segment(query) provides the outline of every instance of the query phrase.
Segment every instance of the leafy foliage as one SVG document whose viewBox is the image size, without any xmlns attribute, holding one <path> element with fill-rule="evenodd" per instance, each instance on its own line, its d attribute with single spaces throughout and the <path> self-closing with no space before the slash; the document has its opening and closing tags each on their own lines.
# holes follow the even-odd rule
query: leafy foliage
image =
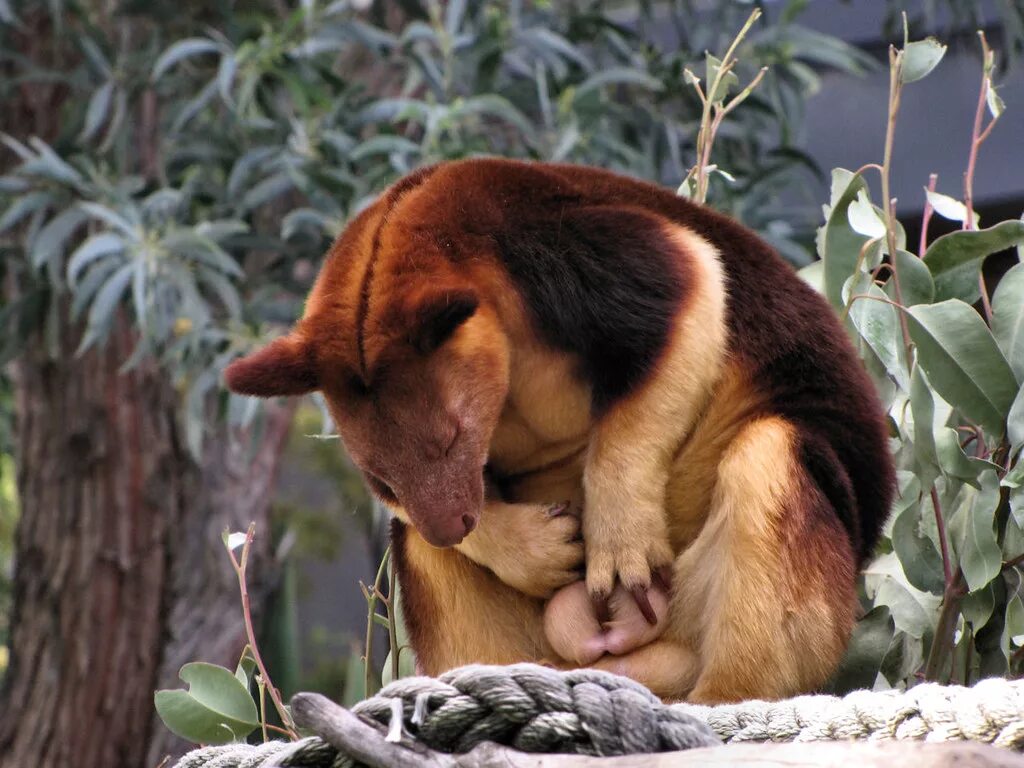
<svg viewBox="0 0 1024 768">
<path fill-rule="evenodd" d="M 82 57 L 57 70 L 16 58 L 13 85 L 59 82 L 72 92 L 58 138 L 4 139 L 17 164 L 0 181 L 0 236 L 22 260 L 4 265 L 18 289 L 4 314 L 4 358 L 17 355 L 25 330 L 45 324 L 53 341 L 65 296 L 73 317 L 84 323 L 81 350 L 102 341 L 118 318 L 128 318 L 138 332 L 138 350 L 129 365 L 152 353 L 166 362 L 185 392 L 188 443 L 198 452 L 224 364 L 256 342 L 266 326 L 295 317 L 314 271 L 312 265 L 348 220 L 392 180 L 420 164 L 483 153 L 591 163 L 676 184 L 685 176 L 701 108 L 683 74 L 737 28 L 746 11 L 727 4 L 697 25 L 685 4 L 657 14 L 643 5 L 632 20 L 598 0 L 557 8 L 543 3 L 431 2 L 396 23 L 343 2 L 300 4 L 295 10 L 261 5 L 208 27 L 179 22 L 171 28 L 154 6 L 155 25 L 89 13 L 88 7 L 27 4 L 15 18 L 0 19 L 0 42 L 18 34 L 22 18 L 42 14 L 77 40 Z M 790 142 L 804 97 L 818 88 L 816 65 L 863 72 L 872 62 L 857 50 L 794 24 L 798 3 L 777 24 L 754 30 L 739 52 L 743 69 L 771 64 L 763 89 L 732 115 L 716 146 L 718 165 L 730 173 L 713 178 L 715 203 L 764 231 L 788 256 L 802 263 L 809 257 L 792 238 L 810 225 L 810 206 L 794 214 L 775 205 L 778 188 L 794 177 L 816 169 Z M 232 423 L 247 423 L 256 414 L 252 404 L 229 396 L 225 411 Z M 645 31 L 668 21 L 680 37 L 660 49 L 648 43 Z M 164 32 L 182 35 L 163 45 Z"/>
<path fill-rule="evenodd" d="M 887 410 L 899 480 L 899 496 L 888 522 L 880 554 L 864 573 L 863 594 L 867 614 L 858 626 L 843 668 L 834 679 L 835 688 L 910 686 L 920 678 L 969 683 L 988 674 L 1020 674 L 1024 638 L 1021 566 L 1024 561 L 1024 423 L 1024 368 L 1021 364 L 1021 337 L 1024 333 L 1024 265 L 1015 265 L 1002 279 L 989 305 L 982 267 L 989 254 L 1024 243 L 1022 221 L 1005 221 L 980 231 L 970 203 L 973 161 L 992 124 L 981 130 L 982 107 L 987 104 L 994 123 L 1003 107 L 992 108 L 991 53 L 981 37 L 985 57 L 979 115 L 969 153 L 964 202 L 926 190 L 926 208 L 963 224 L 964 230 L 922 243 L 920 254 L 911 253 L 890 205 L 873 206 L 865 174 L 877 169 L 886 190 L 900 89 L 930 73 L 945 49 L 934 41 L 912 42 L 892 52 L 890 115 L 885 164 L 856 171 L 834 170 L 831 198 L 817 242 L 822 261 L 803 271 L 803 276 L 822 290 L 841 317 L 875 379 Z"/>
</svg>

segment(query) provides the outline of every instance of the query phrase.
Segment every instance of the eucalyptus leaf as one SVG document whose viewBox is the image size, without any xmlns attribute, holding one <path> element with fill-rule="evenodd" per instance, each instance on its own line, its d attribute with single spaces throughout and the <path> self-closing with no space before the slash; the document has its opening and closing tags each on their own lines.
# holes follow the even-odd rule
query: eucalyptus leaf
<svg viewBox="0 0 1024 768">
<path fill-rule="evenodd" d="M 995 435 L 1001 435 L 1017 386 L 1013 373 L 984 322 L 973 308 L 956 299 L 931 305 L 919 305 L 907 309 L 909 331 L 917 349 L 919 361 L 936 391 L 954 407 Z"/>
<path fill-rule="evenodd" d="M 830 692 L 837 695 L 860 689 L 869 689 L 873 687 L 881 669 L 885 657 L 893 641 L 894 627 L 889 609 L 879 604 L 858 621 L 839 667 L 828 686 Z"/>
<path fill-rule="evenodd" d="M 915 255 L 903 249 L 898 249 L 895 258 L 890 260 L 896 268 L 900 285 L 903 306 L 908 307 L 920 304 L 930 304 L 934 300 L 935 290 L 934 282 L 930 272 L 922 260 Z M 893 301 L 898 300 L 895 288 L 895 280 L 889 280 L 885 286 L 886 293 Z"/>
<path fill-rule="evenodd" d="M 183 666 L 178 676 L 189 685 L 188 690 L 165 690 L 155 692 L 155 703 L 157 712 L 167 727 L 178 736 L 193 742 L 207 744 L 220 744 L 240 741 L 259 726 L 257 707 L 246 686 L 229 670 L 215 665 L 203 663 L 190 663 Z"/>
<path fill-rule="evenodd" d="M 115 85 L 113 81 L 107 81 L 96 90 L 90 98 L 87 108 L 85 122 L 81 133 L 78 141 L 86 142 L 92 139 L 101 127 L 109 112 Z"/>
<path fill-rule="evenodd" d="M 941 555 L 930 538 L 922 533 L 920 523 L 922 515 L 933 514 L 930 498 L 922 504 L 909 506 L 899 515 L 894 523 L 891 535 L 893 547 L 909 583 L 917 589 L 939 595 L 943 594 L 944 584 L 944 573 Z"/>
<path fill-rule="evenodd" d="M 705 53 L 705 60 L 706 72 L 705 79 L 708 91 L 705 95 L 708 101 L 712 103 L 723 101 L 728 95 L 729 91 L 739 83 L 737 75 L 731 70 L 722 73 L 722 60 L 709 53 Z"/>
<path fill-rule="evenodd" d="M 828 212 L 826 224 L 818 231 L 819 254 L 824 264 L 824 275 L 825 295 L 834 307 L 841 310 L 843 306 L 842 289 L 846 281 L 854 272 L 861 249 L 870 238 L 856 232 L 849 224 L 848 209 L 862 190 L 866 189 L 862 176 L 838 168 L 833 174 L 832 194 L 834 201 Z"/>
<path fill-rule="evenodd" d="M 1024 386 L 1018 392 L 1011 406 L 1007 419 L 1007 437 L 1014 452 L 1024 446 Z M 1024 461 L 1019 461 L 1020 465 L 1024 467 Z"/>
<path fill-rule="evenodd" d="M 575 95 L 577 101 L 592 91 L 596 91 L 610 85 L 628 85 L 656 92 L 664 90 L 664 84 L 659 80 L 648 73 L 641 70 L 627 67 L 610 67 L 599 71 L 586 79 L 576 88 Z"/>
<path fill-rule="evenodd" d="M 875 559 L 864 571 L 866 593 L 874 600 L 875 604 L 888 606 L 897 630 L 919 639 L 932 630 L 941 600 L 938 596 L 916 589 L 908 582 L 897 557 L 894 553 L 887 553 Z"/>
<path fill-rule="evenodd" d="M 170 46 L 157 60 L 154 65 L 151 76 L 154 81 L 159 79 L 172 67 L 185 59 L 204 54 L 220 52 L 221 46 L 216 42 L 207 38 L 188 38 L 179 41 Z"/>
<path fill-rule="evenodd" d="M 925 77 L 935 68 L 942 59 L 946 51 L 946 46 L 940 43 L 936 39 L 929 37 L 924 40 L 908 43 L 902 53 L 902 62 L 900 70 L 900 80 L 904 83 L 912 83 Z"/>
<path fill-rule="evenodd" d="M 68 261 L 67 270 L 67 279 L 70 286 L 74 287 L 81 272 L 98 259 L 114 254 L 124 253 L 125 247 L 123 240 L 113 233 L 105 232 L 90 237 L 75 250 Z"/>
<path fill-rule="evenodd" d="M 887 231 L 885 223 L 881 216 L 870 202 L 867 196 L 866 188 L 862 188 L 858 191 L 856 199 L 850 203 L 847 213 L 850 225 L 855 232 L 873 239 L 880 239 L 885 237 Z"/>
<path fill-rule="evenodd" d="M 897 309 L 891 304 L 883 291 L 875 284 L 869 275 L 861 273 L 850 278 L 845 287 L 843 297 L 849 308 L 848 316 L 859 333 L 876 354 L 888 373 L 904 391 L 909 391 L 910 380 Z"/>
<path fill-rule="evenodd" d="M 1000 501 L 999 480 L 994 470 L 988 470 L 981 474 L 979 490 L 967 484 L 963 487 L 955 509 L 945 511 L 948 522 L 950 537 L 968 588 L 972 592 L 982 589 L 1000 573 L 1002 564 L 1002 553 L 995 531 L 995 513 Z"/>
<path fill-rule="evenodd" d="M 970 230 L 954 232 L 938 238 L 929 246 L 924 256 L 924 262 L 931 272 L 935 281 L 936 301 L 957 298 L 968 303 L 975 303 L 980 298 L 979 275 L 984 258 L 994 253 L 1024 243 L 1024 221 L 1011 220 L 1002 222 L 985 230 Z"/>
<path fill-rule="evenodd" d="M 81 211 L 75 208 L 69 208 L 54 216 L 38 233 L 31 245 L 30 256 L 33 266 L 39 268 L 49 261 L 63 255 L 64 249 L 74 233 L 85 223 L 86 217 Z"/>
<path fill-rule="evenodd" d="M 39 190 L 16 196 L 0 218 L 0 233 L 7 231 L 21 222 L 27 217 L 36 212 L 43 210 L 53 202 L 53 196 L 49 191 Z"/>
<path fill-rule="evenodd" d="M 925 188 L 926 199 L 936 213 L 945 218 L 950 220 L 962 222 L 967 219 L 967 208 L 962 202 L 946 195 Z M 975 215 L 975 225 L 978 225 L 979 221 Z"/>
<path fill-rule="evenodd" d="M 1019 384 L 1024 385 L 1024 264 L 1017 264 L 1003 275 L 992 298 L 992 333 L 1015 375 Z"/>
</svg>

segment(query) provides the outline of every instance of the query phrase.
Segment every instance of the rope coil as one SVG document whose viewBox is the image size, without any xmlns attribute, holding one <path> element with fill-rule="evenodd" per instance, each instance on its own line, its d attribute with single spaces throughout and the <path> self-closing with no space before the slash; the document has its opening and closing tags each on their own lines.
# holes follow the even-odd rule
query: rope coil
<svg viewBox="0 0 1024 768">
<path fill-rule="evenodd" d="M 1024 682 L 992 678 L 968 688 L 925 683 L 906 691 L 856 691 L 843 697 L 815 695 L 774 702 L 753 701 L 712 707 L 684 704 L 666 705 L 636 681 L 588 668 L 564 672 L 529 664 L 503 666 L 472 665 L 453 670 L 437 678 L 407 678 L 395 681 L 374 696 L 356 705 L 352 711 L 377 728 L 383 738 L 400 701 L 403 731 L 414 743 L 436 753 L 465 753 L 484 742 L 492 742 L 526 752 L 609 756 L 661 752 L 725 743 L 770 741 L 899 740 L 950 741 L 970 740 L 1017 750 L 1024 749 Z M 175 768 L 349 768 L 357 762 L 322 739 L 314 736 L 292 744 L 273 742 L 259 746 L 233 745 L 195 750 L 181 759 Z"/>
</svg>

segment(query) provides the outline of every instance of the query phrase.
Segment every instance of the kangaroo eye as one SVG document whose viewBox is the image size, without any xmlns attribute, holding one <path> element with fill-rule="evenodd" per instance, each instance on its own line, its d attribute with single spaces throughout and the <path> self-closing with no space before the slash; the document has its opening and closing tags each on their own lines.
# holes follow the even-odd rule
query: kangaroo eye
<svg viewBox="0 0 1024 768">
<path fill-rule="evenodd" d="M 386 504 L 396 504 L 398 500 L 397 496 L 391 486 L 372 473 L 366 472 L 365 475 L 367 482 L 370 487 L 371 491 L 381 498 Z"/>
</svg>

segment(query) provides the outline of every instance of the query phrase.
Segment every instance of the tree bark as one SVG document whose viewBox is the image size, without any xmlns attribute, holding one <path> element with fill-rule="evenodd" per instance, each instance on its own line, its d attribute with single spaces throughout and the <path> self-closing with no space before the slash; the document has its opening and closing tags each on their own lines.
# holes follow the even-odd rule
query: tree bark
<svg viewBox="0 0 1024 768">
<path fill-rule="evenodd" d="M 22 512 L 16 539 L 14 595 L 11 634 L 11 661 L 0 706 L 0 766 L 142 766 L 150 723 L 152 691 L 161 658 L 170 594 L 166 589 L 185 515 L 187 488 L 195 473 L 176 431 L 176 394 L 161 373 L 147 366 L 119 375 L 118 369 L 128 354 L 126 333 L 119 333 L 105 348 L 74 359 L 73 346 L 56 359 L 49 359 L 39 338 L 14 366 L 17 410 L 16 430 L 18 483 Z"/>
<path fill-rule="evenodd" d="M 5 768 L 135 768 L 158 765 L 164 755 L 178 756 L 189 746 L 171 736 L 153 714 L 154 689 L 181 686 L 175 676 L 180 665 L 195 659 L 233 666 L 245 642 L 235 577 L 220 540 L 223 528 L 241 529 L 254 520 L 261 533 L 250 558 L 256 607 L 270 582 L 268 513 L 276 467 L 291 417 L 289 407 L 270 411 L 259 448 L 250 456 L 247 440 L 232 441 L 222 427 L 207 443 L 201 468 L 188 454 L 177 426 L 179 399 L 165 372 L 150 364 L 122 373 L 118 370 L 130 353 L 131 334 L 122 326 L 106 347 L 76 358 L 70 332 L 57 359 L 50 359 L 37 337 L 14 367 L 18 483 L 22 512 L 16 540 L 14 598 L 11 632 L 11 662 L 0 698 L 0 767 Z"/>
</svg>

